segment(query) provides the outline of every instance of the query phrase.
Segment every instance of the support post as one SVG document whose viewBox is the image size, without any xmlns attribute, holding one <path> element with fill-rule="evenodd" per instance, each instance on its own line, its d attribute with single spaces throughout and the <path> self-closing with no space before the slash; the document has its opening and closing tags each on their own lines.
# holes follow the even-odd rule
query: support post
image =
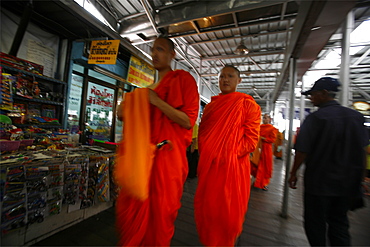
<svg viewBox="0 0 370 247">
<path fill-rule="evenodd" d="M 291 57 L 290 62 L 290 85 L 289 89 L 290 89 L 289 112 L 289 129 L 288 142 L 286 152 L 285 164 L 286 168 L 285 172 L 284 191 L 283 198 L 282 211 L 281 215 L 283 218 L 287 218 L 288 206 L 288 201 L 289 191 L 288 182 L 290 170 L 293 144 L 293 122 L 294 116 L 295 96 L 294 91 L 296 83 L 297 78 L 296 67 L 296 59 Z"/>
<path fill-rule="evenodd" d="M 341 86 L 340 98 L 340 102 L 343 106 L 348 107 L 349 105 L 349 88 L 350 80 L 349 76 L 350 72 L 350 57 L 349 53 L 350 45 L 350 35 L 353 29 L 354 18 L 353 11 L 350 11 L 347 16 L 345 21 L 343 25 L 342 48 L 341 55 L 340 78 Z"/>
</svg>

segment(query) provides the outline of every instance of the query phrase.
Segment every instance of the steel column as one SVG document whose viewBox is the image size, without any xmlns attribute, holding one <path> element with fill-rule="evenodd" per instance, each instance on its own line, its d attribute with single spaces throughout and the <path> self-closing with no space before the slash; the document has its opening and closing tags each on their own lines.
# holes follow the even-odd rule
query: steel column
<svg viewBox="0 0 370 247">
<path fill-rule="evenodd" d="M 349 90 L 350 80 L 349 76 L 350 72 L 350 57 L 349 53 L 350 45 L 350 35 L 353 29 L 354 22 L 354 18 L 353 11 L 350 11 L 347 16 L 343 26 L 342 49 L 341 54 L 340 77 L 341 86 L 340 99 L 340 103 L 344 106 L 349 106 Z"/>
<path fill-rule="evenodd" d="M 284 193 L 283 198 L 282 211 L 281 215 L 283 218 L 287 218 L 288 206 L 288 200 L 289 192 L 288 181 L 290 172 L 291 160 L 293 144 L 293 122 L 294 116 L 295 96 L 294 91 L 297 79 L 296 63 L 296 59 L 291 57 L 290 62 L 290 89 L 289 112 L 289 132 L 288 141 L 285 154 L 286 154 L 285 161 L 286 170 L 285 171 Z"/>
</svg>

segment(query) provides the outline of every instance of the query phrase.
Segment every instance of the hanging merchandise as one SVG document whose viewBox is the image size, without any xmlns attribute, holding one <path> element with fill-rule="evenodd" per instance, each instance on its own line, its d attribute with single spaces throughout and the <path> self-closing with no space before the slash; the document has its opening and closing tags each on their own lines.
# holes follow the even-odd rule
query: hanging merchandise
<svg viewBox="0 0 370 247">
<path fill-rule="evenodd" d="M 54 215 L 65 214 L 78 210 L 85 210 L 94 205 L 99 205 L 99 208 L 106 208 L 109 204 L 102 207 L 102 203 L 110 201 L 110 188 L 115 188 L 110 186 L 110 167 L 114 159 L 114 152 L 98 147 L 95 152 L 93 149 L 68 150 L 47 150 L 30 152 L 26 150 L 27 156 L 22 154 L 2 155 L 0 161 L 0 193 L 1 231 L 4 236 L 13 236 L 9 233 L 26 226 L 25 231 L 22 230 L 18 232 L 26 232 L 30 229 L 34 229 L 34 225 L 43 224 L 44 220 L 48 217 L 48 222 L 52 222 Z M 104 154 L 100 152 L 111 152 Z"/>
<path fill-rule="evenodd" d="M 25 196 L 26 192 L 25 187 L 25 182 L 24 165 L 8 166 L 6 172 L 5 179 L 4 200 L 2 205 L 1 214 L 1 233 L 5 234 L 22 227 L 26 224 L 26 203 Z"/>
<path fill-rule="evenodd" d="M 82 209 L 90 207 L 92 204 L 88 199 L 87 194 L 88 188 L 88 184 L 89 176 L 88 178 L 89 172 L 89 159 L 87 158 L 82 158 L 81 171 L 81 177 L 79 191 L 79 198 L 81 201 L 80 209 Z"/>
<path fill-rule="evenodd" d="M 107 158 L 102 158 L 102 159 L 99 165 L 97 181 L 97 196 L 99 201 L 102 202 L 106 202 L 110 200 L 109 195 L 109 169 L 109 159 Z"/>
<path fill-rule="evenodd" d="M 12 88 L 16 80 L 16 78 L 10 74 L 5 73 L 1 73 L 0 93 L 0 109 L 5 110 L 11 110 L 13 107 L 13 101 L 12 92 Z"/>
<path fill-rule="evenodd" d="M 35 223 L 39 223 L 43 222 L 44 218 L 47 199 L 47 191 L 49 184 L 49 178 L 50 176 L 49 171 L 49 167 L 44 164 L 41 160 L 40 162 L 35 162 L 31 165 L 25 165 L 26 175 L 27 201 L 27 224 L 30 225 Z"/>
<path fill-rule="evenodd" d="M 45 216 L 50 216 L 58 214 L 61 212 L 62 201 L 63 195 L 64 175 L 64 171 L 63 160 L 65 159 L 59 158 L 54 160 L 48 164 L 49 170 L 49 184 L 47 192 L 47 205 L 45 213 Z"/>
</svg>

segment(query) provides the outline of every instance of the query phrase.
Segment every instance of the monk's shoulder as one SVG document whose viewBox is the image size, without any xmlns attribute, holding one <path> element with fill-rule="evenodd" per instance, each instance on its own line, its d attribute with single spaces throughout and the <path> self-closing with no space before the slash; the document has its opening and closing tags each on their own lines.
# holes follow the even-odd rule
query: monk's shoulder
<svg viewBox="0 0 370 247">
<path fill-rule="evenodd" d="M 257 104 L 254 98 L 250 95 L 244 93 L 236 92 L 235 91 L 236 96 L 241 100 L 244 100 L 246 103 Z"/>
<path fill-rule="evenodd" d="M 173 72 L 173 76 L 178 78 L 185 79 L 185 80 L 188 79 L 193 79 L 194 81 L 194 77 L 188 72 L 184 70 L 174 70 Z"/>
</svg>

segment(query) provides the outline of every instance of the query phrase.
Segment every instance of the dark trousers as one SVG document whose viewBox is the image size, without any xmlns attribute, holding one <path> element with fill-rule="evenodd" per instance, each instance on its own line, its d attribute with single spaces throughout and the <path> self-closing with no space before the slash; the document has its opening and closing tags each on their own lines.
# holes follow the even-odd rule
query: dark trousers
<svg viewBox="0 0 370 247">
<path fill-rule="evenodd" d="M 304 226 L 308 240 L 311 246 L 326 246 L 326 239 L 328 238 L 331 246 L 350 246 L 351 241 L 349 231 L 349 223 L 347 213 L 349 209 L 349 201 L 348 197 L 341 197 L 319 196 L 312 195 L 305 193 L 304 198 Z"/>
<path fill-rule="evenodd" d="M 187 151 L 188 166 L 189 166 L 188 178 L 195 178 L 197 174 L 197 169 L 199 156 L 198 151 L 196 148 L 192 154 L 190 151 Z"/>
</svg>

